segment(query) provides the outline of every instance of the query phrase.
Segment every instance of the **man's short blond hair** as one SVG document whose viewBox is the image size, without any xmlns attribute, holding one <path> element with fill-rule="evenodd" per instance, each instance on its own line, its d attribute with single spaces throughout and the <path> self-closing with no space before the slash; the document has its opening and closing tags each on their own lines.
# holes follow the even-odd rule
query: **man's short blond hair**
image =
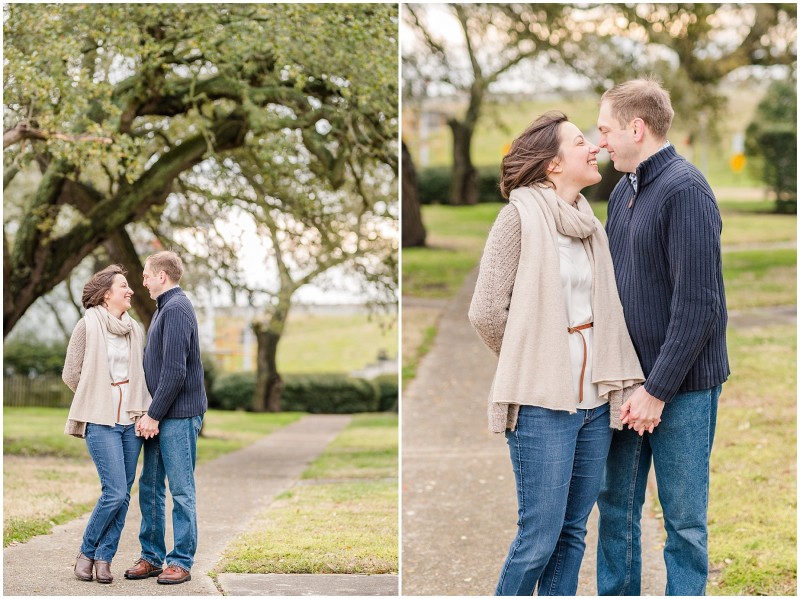
<svg viewBox="0 0 800 599">
<path fill-rule="evenodd" d="M 610 103 L 612 116 L 624 127 L 635 118 L 641 118 L 655 136 L 662 139 L 667 137 L 667 133 L 671 125 L 674 115 L 669 94 L 655 78 L 650 77 L 628 81 L 620 84 L 606 91 L 601 98 L 601 103 L 606 102 Z"/>
<path fill-rule="evenodd" d="M 171 282 L 178 283 L 180 280 L 184 271 L 182 260 L 175 252 L 169 251 L 162 251 L 149 256 L 146 260 L 145 264 L 149 263 L 152 271 L 157 274 L 159 272 L 164 271 Z"/>
</svg>

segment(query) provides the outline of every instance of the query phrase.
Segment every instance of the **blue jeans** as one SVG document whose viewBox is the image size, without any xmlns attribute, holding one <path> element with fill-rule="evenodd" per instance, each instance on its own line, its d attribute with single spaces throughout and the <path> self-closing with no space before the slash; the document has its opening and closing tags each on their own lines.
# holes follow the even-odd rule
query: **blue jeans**
<svg viewBox="0 0 800 599">
<path fill-rule="evenodd" d="M 135 435 L 134 425 L 120 425 L 110 426 L 87 423 L 85 437 L 87 447 L 97 469 L 101 484 L 101 495 L 89 519 L 83 537 L 80 551 L 89 559 L 111 562 L 116 554 L 120 538 L 124 525 L 130 501 L 130 491 L 134 482 L 138 458 L 142 445 L 142 438 Z"/>
<path fill-rule="evenodd" d="M 142 518 L 139 538 L 142 550 L 141 557 L 151 564 L 161 567 L 165 560 L 168 565 L 176 565 L 189 571 L 193 564 L 198 538 L 194 473 L 197 439 L 203 420 L 203 415 L 189 418 L 171 418 L 162 420 L 159 424 L 159 434 L 144 442 L 144 463 L 139 482 L 139 499 Z M 172 519 L 174 540 L 173 550 L 167 555 L 165 539 L 165 506 L 166 492 L 165 477 L 169 483 L 169 489 L 173 499 Z"/>
<path fill-rule="evenodd" d="M 660 503 L 662 507 L 667 536 L 664 554 L 667 573 L 666 595 L 704 595 L 708 573 L 707 516 L 709 488 L 709 464 L 715 429 L 718 400 L 722 387 L 681 393 L 664 407 L 661 422 L 652 432 L 641 437 L 630 428 L 614 432 L 601 493 L 598 502 L 600 512 L 597 575 L 598 595 L 641 595 L 641 533 L 640 522 L 650 464 L 654 464 Z"/>
<path fill-rule="evenodd" d="M 538 582 L 539 595 L 576 595 L 578 576 L 585 548 L 586 522 L 598 495 L 612 431 L 609 427 L 609 408 L 607 404 L 591 410 L 579 410 L 574 414 L 532 406 L 521 406 L 516 431 L 505 431 L 517 484 L 519 520 L 517 533 L 501 571 L 495 595 L 532 595 Z"/>
</svg>

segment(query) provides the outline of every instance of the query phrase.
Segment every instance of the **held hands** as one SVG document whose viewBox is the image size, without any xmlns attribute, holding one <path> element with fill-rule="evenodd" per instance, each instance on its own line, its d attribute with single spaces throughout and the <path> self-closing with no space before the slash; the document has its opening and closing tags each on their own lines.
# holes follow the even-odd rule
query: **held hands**
<svg viewBox="0 0 800 599">
<path fill-rule="evenodd" d="M 146 414 L 136 423 L 136 431 L 145 439 L 149 439 L 157 435 L 159 431 L 158 428 L 159 422 L 153 419 Z"/>
<path fill-rule="evenodd" d="M 652 433 L 654 429 L 661 421 L 661 417 L 665 404 L 663 401 L 653 396 L 646 391 L 644 386 L 640 386 L 622 406 L 621 411 L 621 421 L 623 425 L 627 424 L 629 428 L 633 428 L 641 437 L 645 431 Z"/>
</svg>

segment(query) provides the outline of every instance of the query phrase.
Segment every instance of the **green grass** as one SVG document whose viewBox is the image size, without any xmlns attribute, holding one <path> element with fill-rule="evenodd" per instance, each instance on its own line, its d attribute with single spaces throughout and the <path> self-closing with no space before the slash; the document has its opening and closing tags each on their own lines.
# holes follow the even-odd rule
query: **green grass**
<svg viewBox="0 0 800 599">
<path fill-rule="evenodd" d="M 796 595 L 796 331 L 792 325 L 749 329 L 729 329 L 728 337 L 732 376 L 724 386 L 720 402 L 715 443 L 712 455 L 709 518 L 711 575 L 708 593 L 722 595 Z"/>
<path fill-rule="evenodd" d="M 764 202 L 741 204 L 737 202 L 727 202 L 723 200 L 719 204 L 723 223 L 722 238 L 723 247 L 731 247 L 768 243 L 783 243 L 796 241 L 797 231 L 797 216 L 764 213 L 774 208 L 774 202 Z"/>
<path fill-rule="evenodd" d="M 24 542 L 36 535 L 48 534 L 54 525 L 69 521 L 91 510 L 94 504 L 75 500 L 76 493 L 83 497 L 99 492 L 99 484 L 84 441 L 62 434 L 68 412 L 66 408 L 3 408 L 3 442 L 4 456 L 19 456 L 31 461 L 25 463 L 25 471 L 4 469 L 4 490 L 23 485 L 48 490 L 30 496 L 30 502 L 37 503 L 34 516 L 18 517 L 8 501 L 4 502 L 4 547 L 11 542 Z M 259 414 L 211 410 L 206 415 L 202 437 L 198 440 L 197 463 L 201 464 L 251 444 L 274 431 L 299 419 L 301 413 Z M 74 478 L 71 485 L 60 479 L 62 468 Z M 55 466 L 48 461 L 55 460 Z"/>
<path fill-rule="evenodd" d="M 402 371 L 402 380 L 404 385 L 409 381 L 416 377 L 416 371 L 420 361 L 430 350 L 438 332 L 438 326 L 426 326 L 422 332 L 422 342 L 414 347 L 410 347 L 406 350 L 405 343 L 404 345 Z M 414 322 L 408 325 L 403 326 L 414 326 Z"/>
<path fill-rule="evenodd" d="M 63 430 L 69 409 L 55 408 L 19 408 L 3 407 L 3 455 L 34 456 L 44 456 L 66 458 L 89 458 L 84 441 L 64 434 Z M 288 413 L 268 414 L 211 410 L 206 413 L 202 437 L 198 440 L 197 457 L 198 464 L 204 463 L 222 455 L 243 448 L 272 432 L 299 419 L 302 413 Z"/>
<path fill-rule="evenodd" d="M 353 421 L 309 468 L 303 476 L 303 481 L 281 496 L 253 525 L 254 530 L 244 535 L 229 545 L 218 567 L 217 572 L 250 573 L 350 573 L 367 574 L 396 573 L 398 568 L 397 416 L 388 414 L 361 414 L 354 416 Z"/>
<path fill-rule="evenodd" d="M 735 310 L 757 307 L 796 304 L 796 250 L 792 249 L 779 250 L 751 250 L 723 253 L 723 271 L 728 309 Z"/>
<path fill-rule="evenodd" d="M 372 478 L 397 478 L 398 472 L 397 456 L 398 450 L 397 416 L 393 414 L 356 415 L 352 424 L 335 439 L 321 456 L 316 459 L 302 475 L 302 479 Z"/>
<path fill-rule="evenodd" d="M 450 298 L 457 292 L 467 275 L 479 261 L 489 230 L 503 204 L 492 203 L 466 207 L 454 207 L 434 205 L 423 207 L 423 219 L 429 232 L 428 248 L 403 248 L 402 259 L 403 294 L 417 297 L 440 298 Z"/>
<path fill-rule="evenodd" d="M 35 536 L 49 534 L 54 526 L 66 523 L 88 512 L 94 508 L 94 504 L 88 503 L 80 503 L 66 507 L 56 515 L 39 518 L 23 518 L 11 517 L 4 523 L 3 546 L 5 547 L 12 543 L 23 543 Z"/>
<path fill-rule="evenodd" d="M 386 319 L 369 318 L 368 314 L 330 316 L 324 315 L 304 315 L 292 314 L 280 343 L 277 359 L 279 371 L 285 374 L 315 372 L 346 372 L 363 367 L 376 361 L 379 351 L 384 350 L 392 358 L 397 356 L 398 332 L 396 321 L 390 322 Z"/>
</svg>

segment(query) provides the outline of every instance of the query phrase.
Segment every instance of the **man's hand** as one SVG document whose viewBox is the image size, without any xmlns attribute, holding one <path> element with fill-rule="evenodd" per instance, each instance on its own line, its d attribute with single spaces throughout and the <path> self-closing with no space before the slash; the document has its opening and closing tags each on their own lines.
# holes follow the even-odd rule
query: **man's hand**
<svg viewBox="0 0 800 599">
<path fill-rule="evenodd" d="M 136 423 L 136 429 L 144 439 L 149 439 L 158 434 L 159 421 L 153 419 L 146 414 Z"/>
<path fill-rule="evenodd" d="M 645 431 L 652 433 L 654 429 L 660 422 L 665 403 L 647 392 L 644 386 L 640 386 L 633 394 L 622 406 L 621 411 L 621 421 L 623 425 L 627 424 L 629 428 L 633 428 L 642 436 Z"/>
</svg>

